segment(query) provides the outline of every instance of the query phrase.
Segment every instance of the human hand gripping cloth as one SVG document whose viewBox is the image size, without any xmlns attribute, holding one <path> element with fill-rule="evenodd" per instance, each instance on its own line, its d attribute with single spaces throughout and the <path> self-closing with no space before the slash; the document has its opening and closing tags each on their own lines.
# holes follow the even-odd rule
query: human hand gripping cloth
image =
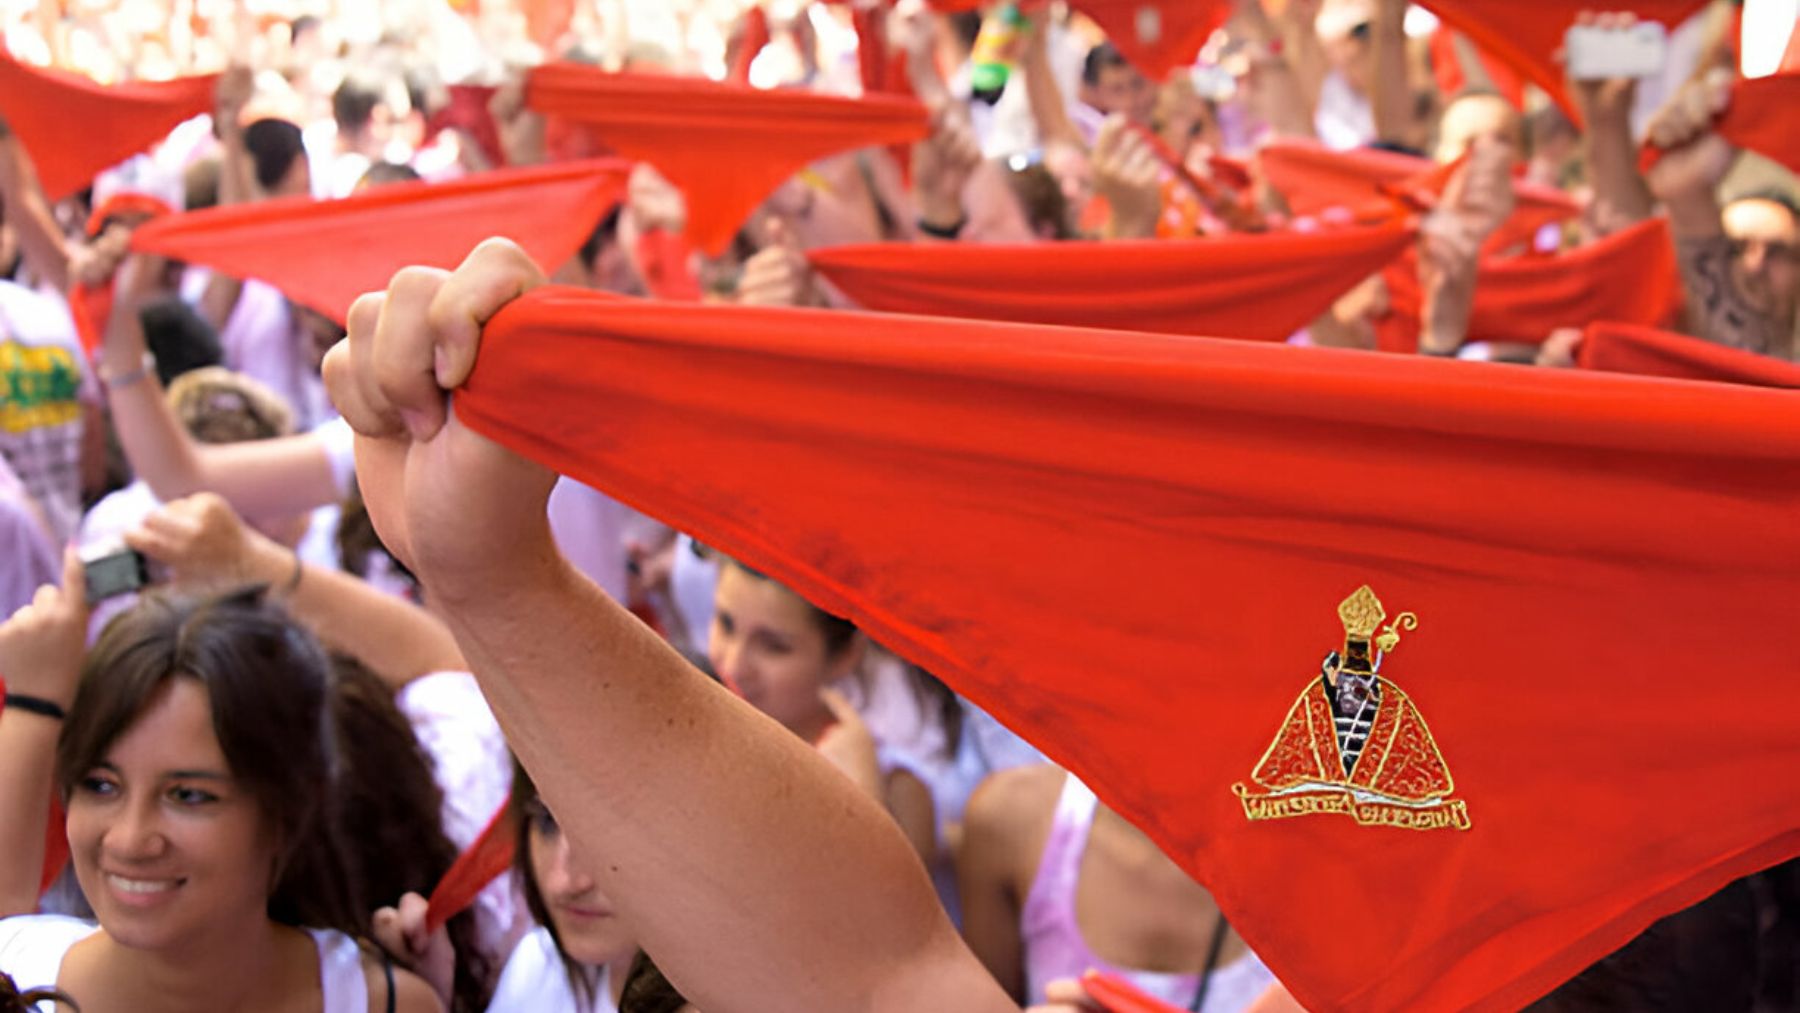
<svg viewBox="0 0 1800 1013">
<path fill-rule="evenodd" d="M 1583 326 L 1595 320 L 1611 320 L 1645 326 L 1667 326 L 1678 313 L 1684 298 L 1666 219 L 1656 218 L 1637 224 L 1572 251 L 1545 256 L 1483 257 L 1479 269 L 1467 339 L 1540 344 L 1557 328 Z M 1419 281 L 1416 252 L 1409 252 L 1384 272 L 1389 298 L 1389 312 L 1376 324 L 1381 350 L 1408 353 L 1417 351 L 1423 295 Z"/>
<path fill-rule="evenodd" d="M 1434 203 L 1450 180 L 1449 168 L 1420 157 L 1372 149 L 1334 150 L 1310 140 L 1274 139 L 1263 145 L 1255 156 L 1264 176 L 1296 216 L 1320 216 L 1339 208 L 1355 214 L 1362 209 L 1392 205 L 1385 197 L 1404 196 Z M 1581 209 L 1574 197 L 1558 189 L 1515 180 L 1515 211 L 1486 246 L 1493 251 L 1531 239 L 1543 226 L 1575 217 Z"/>
<path fill-rule="evenodd" d="M 528 82 L 527 103 L 538 112 L 589 125 L 605 143 L 626 157 L 649 162 L 681 190 L 687 201 L 689 239 L 704 252 L 719 254 L 751 211 L 781 183 L 811 162 L 845 150 L 923 139 L 930 129 L 925 108 L 915 99 L 882 94 L 849 99 L 801 91 L 770 91 L 701 79 L 609 73 L 592 67 L 561 63 L 534 68 Z"/>
<path fill-rule="evenodd" d="M 1540 87 L 1577 124 L 1580 116 L 1567 92 L 1564 69 L 1554 58 L 1582 5 L 1565 0 L 1420 0 L 1421 5 L 1470 39 L 1477 46 L 1518 70 L 1525 78 Z M 1607 11 L 1632 12 L 1641 20 L 1655 20 L 1672 29 L 1707 6 L 1708 0 L 1629 0 L 1623 3 L 1603 5 Z"/>
<path fill-rule="evenodd" d="M 158 143 L 179 123 L 212 109 L 217 75 L 187 77 L 166 81 L 103 85 L 80 75 L 57 69 L 37 67 L 20 62 L 0 45 L 0 111 L 31 156 L 46 196 L 54 202 L 85 188 L 101 171 Z"/>
<path fill-rule="evenodd" d="M 133 248 L 210 266 L 231 276 L 263 280 L 295 300 L 343 323 L 353 301 L 410 263 L 452 269 L 478 241 L 496 235 L 514 239 L 549 273 L 575 254 L 622 194 L 630 166 L 619 160 L 592 161 L 500 170 L 442 183 L 402 183 L 370 189 L 336 201 L 285 198 L 166 216 L 140 228 L 132 236 Z"/>
<path fill-rule="evenodd" d="M 816 249 L 807 254 L 814 267 L 865 308 L 893 312 L 1280 341 L 1306 326 L 1345 292 L 1398 257 L 1412 242 L 1414 231 L 1400 224 L 1301 234 L 1265 234 L 1212 239 L 1018 244 L 875 244 Z"/>
<path fill-rule="evenodd" d="M 1800 395 L 1789 392 L 1148 334 L 792 309 L 667 305 L 544 288 L 509 305 L 487 327 L 479 362 L 453 408 L 474 429 L 744 560 L 936 674 L 1071 769 L 1210 889 L 1235 927 L 1307 1009 L 1513 1010 L 1723 883 L 1800 852 L 1800 780 L 1800 732 L 1791 720 L 1792 604 L 1800 590 Z"/>
<path fill-rule="evenodd" d="M 1676 333 L 1618 323 L 1596 322 L 1586 328 L 1577 354 L 1576 365 L 1585 369 L 1694 380 L 1701 380 L 1785 388 L 1800 388 L 1800 365 Z"/>
</svg>

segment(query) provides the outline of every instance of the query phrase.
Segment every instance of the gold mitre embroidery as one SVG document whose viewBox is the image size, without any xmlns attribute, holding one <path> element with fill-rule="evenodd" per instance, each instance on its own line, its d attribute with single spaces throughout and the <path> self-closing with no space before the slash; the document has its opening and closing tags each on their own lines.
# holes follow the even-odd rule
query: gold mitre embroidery
<svg viewBox="0 0 1800 1013">
<path fill-rule="evenodd" d="M 1386 618 L 1386 612 L 1370 586 L 1364 584 L 1339 604 L 1338 613 L 1349 638 L 1365 641 L 1371 639 L 1382 620 Z"/>
</svg>

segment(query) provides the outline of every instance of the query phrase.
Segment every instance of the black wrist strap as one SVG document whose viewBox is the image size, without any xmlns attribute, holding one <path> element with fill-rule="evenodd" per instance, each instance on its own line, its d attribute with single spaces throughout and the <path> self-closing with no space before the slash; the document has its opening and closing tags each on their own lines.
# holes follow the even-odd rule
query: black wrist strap
<svg viewBox="0 0 1800 1013">
<path fill-rule="evenodd" d="M 922 218 L 918 221 L 917 226 L 920 232 L 939 239 L 956 240 L 967 224 L 968 220 L 966 215 L 949 227 L 935 225 Z"/>
<path fill-rule="evenodd" d="M 48 700 L 23 694 L 8 693 L 4 694 L 4 710 L 18 710 L 61 721 L 67 717 L 62 707 Z"/>
</svg>

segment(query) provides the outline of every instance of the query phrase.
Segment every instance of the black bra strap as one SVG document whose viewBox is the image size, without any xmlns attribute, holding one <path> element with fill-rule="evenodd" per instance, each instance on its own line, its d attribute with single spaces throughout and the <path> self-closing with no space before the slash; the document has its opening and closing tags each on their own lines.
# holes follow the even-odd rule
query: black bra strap
<svg viewBox="0 0 1800 1013">
<path fill-rule="evenodd" d="M 396 1013 L 397 1005 L 393 965 L 391 957 L 383 950 L 382 968 L 387 991 L 385 1006 L 386 1013 Z"/>
<path fill-rule="evenodd" d="M 1202 1009 L 1209 989 L 1211 975 L 1216 968 L 1229 927 L 1222 909 L 1218 915 L 1205 966 L 1202 972 L 1195 997 L 1189 1007 L 1190 1011 L 1197 1013 Z"/>
</svg>

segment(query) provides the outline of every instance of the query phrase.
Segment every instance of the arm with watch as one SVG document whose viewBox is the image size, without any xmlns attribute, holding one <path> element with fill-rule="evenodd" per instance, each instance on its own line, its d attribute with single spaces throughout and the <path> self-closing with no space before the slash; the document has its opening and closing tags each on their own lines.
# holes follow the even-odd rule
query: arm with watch
<svg viewBox="0 0 1800 1013">
<path fill-rule="evenodd" d="M 75 694 L 84 655 L 88 613 L 82 564 L 73 549 L 64 549 L 62 586 L 43 585 L 30 603 L 0 625 L 0 680 L 4 680 L 4 706 L 0 710 L 0 917 L 34 912 L 37 908 L 50 801 L 54 787 L 54 759 L 62 719 Z"/>
<path fill-rule="evenodd" d="M 98 370 L 122 447 L 133 472 L 164 502 L 207 490 L 219 493 L 242 515 L 253 517 L 289 516 L 340 499 L 325 443 L 309 432 L 275 439 L 231 444 L 203 445 L 189 437 L 168 405 L 146 346 L 139 310 L 156 294 L 154 280 L 160 273 L 160 258 L 134 253 L 121 266 L 113 312 L 98 357 Z"/>
</svg>

